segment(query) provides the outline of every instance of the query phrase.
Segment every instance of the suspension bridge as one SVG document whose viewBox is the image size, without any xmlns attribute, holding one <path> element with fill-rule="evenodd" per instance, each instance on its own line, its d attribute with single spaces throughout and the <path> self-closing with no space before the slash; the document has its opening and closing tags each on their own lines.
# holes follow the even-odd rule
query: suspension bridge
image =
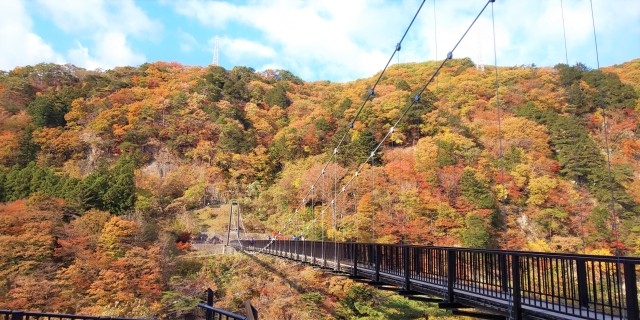
<svg viewBox="0 0 640 320">
<path fill-rule="evenodd" d="M 371 243 L 351 242 L 339 242 L 337 238 L 342 214 L 337 207 L 342 196 L 346 195 L 366 169 L 371 168 L 371 198 L 375 188 L 374 159 L 396 128 L 419 101 L 446 63 L 452 59 L 455 51 L 481 15 L 491 6 L 491 22 L 495 25 L 493 8 L 495 0 L 489 0 L 446 56 L 408 105 L 400 111 L 400 115 L 371 152 L 367 160 L 361 163 L 343 185 L 338 186 L 335 170 L 340 151 L 346 147 L 348 131 L 343 134 L 321 171 L 280 230 L 272 240 L 239 240 L 232 245 L 242 250 L 263 253 L 311 265 L 369 283 L 383 289 L 395 290 L 411 299 L 435 302 L 442 308 L 451 309 L 456 314 L 493 319 L 639 319 L 638 300 L 638 273 L 640 258 L 622 257 L 615 241 L 616 255 L 612 256 L 526 252 L 509 250 L 509 241 L 506 230 L 507 210 L 503 201 L 500 208 L 505 224 L 504 250 L 497 250 L 376 243 L 375 213 L 371 212 Z M 396 54 L 400 52 L 404 40 L 425 2 L 423 1 L 376 81 L 369 90 L 363 103 L 348 122 L 350 131 L 369 101 L 373 98 L 377 86 Z M 499 95 L 499 77 L 496 57 L 495 80 L 495 97 L 497 106 L 499 157 L 503 156 L 502 136 L 500 130 L 501 109 Z M 321 221 L 320 241 L 305 241 L 304 238 L 317 221 Z M 617 214 L 615 210 L 615 199 L 612 192 L 611 206 L 612 230 L 617 237 Z M 326 215 L 331 214 L 333 229 L 333 239 L 328 239 L 324 224 Z M 303 211 L 311 211 L 312 221 L 304 228 L 299 222 Z M 333 194 L 328 196 L 324 189 L 326 178 L 333 182 Z M 610 180 L 611 175 L 607 129 L 603 124 L 605 137 Z M 297 235 L 294 240 L 275 240 L 288 231 Z M 314 212 L 321 184 L 321 213 Z M 596 58 L 600 69 L 594 20 L 592 15 Z M 503 164 L 500 180 L 504 189 L 505 168 Z M 565 36 L 565 57 L 568 61 L 566 50 L 566 34 L 563 17 L 563 32 Z M 606 122 L 606 107 L 600 104 L 601 110 Z M 333 163 L 334 176 L 329 175 Z M 466 311 L 470 307 L 481 312 Z M 495 54 L 495 26 L 493 33 Z"/>
<path fill-rule="evenodd" d="M 442 308 L 453 310 L 454 314 L 491 319 L 640 319 L 638 296 L 638 277 L 640 258 L 621 256 L 618 249 L 615 256 L 543 253 L 509 250 L 509 240 L 506 231 L 502 250 L 375 243 L 376 229 L 375 213 L 371 211 L 370 242 L 339 242 L 336 234 L 340 227 L 339 201 L 367 170 L 371 170 L 371 197 L 376 186 L 374 170 L 376 156 L 412 108 L 421 101 L 422 96 L 437 77 L 440 71 L 453 57 L 455 51 L 481 15 L 490 7 L 492 23 L 494 0 L 488 0 L 463 34 L 406 107 L 401 108 L 398 117 L 374 148 L 366 160 L 357 166 L 343 185 L 338 186 L 335 171 L 335 164 L 343 149 L 348 147 L 346 138 L 367 105 L 374 97 L 377 87 L 394 58 L 402 50 L 402 43 L 425 3 L 421 3 L 382 71 L 353 116 L 347 120 L 348 130 L 342 135 L 322 169 L 282 227 L 271 240 L 241 240 L 239 212 L 236 221 L 237 240 L 226 239 L 228 244 L 242 251 L 263 253 L 309 265 L 368 283 L 382 289 L 394 290 L 410 299 L 437 303 Z M 0 318 L 13 320 L 49 318 L 60 319 L 102 319 L 106 318 L 0 310 Z M 246 319 L 241 316 L 211 307 L 213 302 L 209 301 L 208 305 L 201 304 L 211 318 Z M 501 114 L 497 61 L 496 57 L 495 80 L 495 94 L 499 131 Z M 319 241 L 303 240 L 319 220 L 321 225 Z M 305 227 L 298 223 L 302 211 L 311 211 L 312 221 Z M 611 208 L 613 234 L 617 235 L 615 200 L 612 191 Z M 333 239 L 328 239 L 324 216 L 330 214 L 333 225 Z M 299 240 L 276 240 L 289 231 L 298 235 Z M 327 178 L 333 182 L 333 194 L 329 195 L 322 186 Z M 323 188 L 321 212 L 315 213 L 319 190 Z M 501 134 L 498 133 L 499 157 L 503 155 Z M 507 211 L 503 202 L 500 211 L 506 224 Z M 229 225 L 231 231 L 234 204 L 232 204 Z M 603 117 L 606 121 L 605 105 L 601 105 Z M 504 187 L 504 166 L 500 180 Z M 330 176 L 330 168 L 334 168 L 334 177 Z M 597 52 L 594 21 L 594 40 Z M 607 157 L 610 154 L 607 138 Z M 495 54 L 495 28 L 493 48 Z"/>
</svg>

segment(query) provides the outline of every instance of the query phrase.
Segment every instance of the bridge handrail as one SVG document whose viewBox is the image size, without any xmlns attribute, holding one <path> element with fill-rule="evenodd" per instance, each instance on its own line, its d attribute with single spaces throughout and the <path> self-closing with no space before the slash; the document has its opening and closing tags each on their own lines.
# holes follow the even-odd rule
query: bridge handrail
<svg viewBox="0 0 640 320">
<path fill-rule="evenodd" d="M 495 301 L 502 301 L 502 307 L 514 310 L 516 314 L 521 314 L 525 308 L 530 312 L 553 313 L 557 315 L 591 319 L 595 316 L 606 316 L 610 319 L 640 319 L 638 295 L 638 277 L 640 258 L 593 255 L 476 249 L 456 247 L 438 247 L 396 244 L 354 243 L 340 243 L 302 240 L 255 240 L 242 242 L 246 251 L 261 248 L 261 252 L 350 273 L 353 277 L 364 277 L 372 279 L 376 283 L 387 281 L 403 286 L 403 291 L 422 290 L 444 296 L 449 303 L 457 302 L 458 297 L 467 300 L 479 295 Z"/>
<path fill-rule="evenodd" d="M 404 244 L 390 244 L 378 243 L 360 242 L 356 245 L 378 245 L 404 247 L 410 247 L 436 249 L 475 252 L 501 254 L 517 254 L 521 256 L 537 256 L 571 258 L 590 259 L 605 262 L 629 262 L 637 264 L 640 264 L 640 257 L 621 256 L 593 255 L 587 254 L 565 253 L 543 252 L 531 251 L 509 250 L 488 249 L 456 247 L 434 246 L 428 246 Z M 270 242 L 270 240 L 254 240 L 254 247 L 263 246 L 260 244 Z M 289 242 L 303 242 L 300 240 L 278 240 L 276 241 Z M 242 240 L 244 246 L 248 246 L 249 242 L 246 240 Z M 304 240 L 306 242 L 320 242 L 322 241 Z M 334 243 L 332 242 L 324 241 L 327 243 Z"/>
<path fill-rule="evenodd" d="M 248 318 L 244 316 L 240 315 L 221 309 L 216 308 L 208 305 L 204 303 L 199 303 L 198 306 L 209 311 L 213 312 L 213 318 L 216 319 L 215 315 L 222 315 L 235 320 L 247 320 Z M 221 319 L 223 318 L 218 318 Z"/>
<path fill-rule="evenodd" d="M 27 317 L 23 319 L 29 319 L 33 317 L 41 318 L 39 317 L 55 318 L 59 320 L 63 320 L 67 319 L 72 320 L 151 320 L 154 318 L 127 318 L 117 317 L 99 316 L 77 315 L 68 314 L 48 313 L 26 311 L 14 310 L 0 310 L 0 315 L 6 315 L 13 316 L 9 319 L 13 320 L 22 319 L 25 317 Z"/>
</svg>

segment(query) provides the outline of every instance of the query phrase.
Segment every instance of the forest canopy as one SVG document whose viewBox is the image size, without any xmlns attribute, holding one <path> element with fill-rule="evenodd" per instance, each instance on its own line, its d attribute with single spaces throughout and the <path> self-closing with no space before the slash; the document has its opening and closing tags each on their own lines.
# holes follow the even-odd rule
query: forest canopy
<svg viewBox="0 0 640 320">
<path fill-rule="evenodd" d="M 210 265 L 180 260 L 189 250 L 190 235 L 209 230 L 198 221 L 201 212 L 235 201 L 241 203 L 246 229 L 267 235 L 279 231 L 288 236 L 307 230 L 307 239 L 319 239 L 322 231 L 339 240 L 487 248 L 503 248 L 508 237 L 510 249 L 580 253 L 640 255 L 640 60 L 592 71 L 582 64 L 543 68 L 532 66 L 499 67 L 497 97 L 494 67 L 477 68 L 469 58 L 448 61 L 438 75 L 438 86 L 429 86 L 398 126 L 390 128 L 436 68 L 435 62 L 397 64 L 387 70 L 369 101 L 364 102 L 377 76 L 348 83 L 305 82 L 285 69 L 257 72 L 249 67 L 194 67 L 161 62 L 94 72 L 70 65 L 38 64 L 0 73 L 0 179 L 0 231 L 1 253 L 0 307 L 79 313 L 150 316 L 192 285 L 214 285 L 211 279 L 198 278 Z M 339 222 L 313 216 L 331 205 L 332 194 L 355 176 L 339 202 Z M 364 297 L 373 293 L 352 287 L 346 296 Z M 319 295 L 307 293 L 304 301 L 320 306 Z M 356 309 L 346 301 L 341 312 L 352 314 Z M 371 215 L 376 222 L 375 239 L 371 239 Z M 372 314 L 389 305 L 368 306 Z M 388 133 L 379 151 L 369 156 Z M 323 166 L 336 153 L 323 175 Z M 303 199 L 302 210 L 292 215 Z M 363 104 L 357 120 L 350 122 Z"/>
</svg>

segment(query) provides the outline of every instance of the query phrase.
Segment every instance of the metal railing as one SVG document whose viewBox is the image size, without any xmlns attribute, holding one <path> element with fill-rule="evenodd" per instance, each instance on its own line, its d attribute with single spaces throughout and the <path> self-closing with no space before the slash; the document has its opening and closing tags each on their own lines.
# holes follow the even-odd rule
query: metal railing
<svg viewBox="0 0 640 320">
<path fill-rule="evenodd" d="M 382 244 L 279 240 L 272 243 L 262 252 L 343 272 L 356 277 L 370 278 L 374 282 L 393 284 L 404 290 L 441 296 L 445 304 L 461 304 L 489 309 L 519 319 L 528 314 L 544 318 L 625 319 L 639 319 L 638 302 L 638 274 L 640 266 L 640 258 L 491 250 Z M 267 246 L 270 241 L 256 240 L 251 247 L 248 241 L 242 242 L 246 251 Z"/>
<path fill-rule="evenodd" d="M 230 312 L 210 306 L 204 303 L 198 303 L 198 307 L 204 308 L 207 314 L 206 319 L 209 320 L 247 320 L 247 317 Z"/>
<path fill-rule="evenodd" d="M 10 310 L 0 310 L 0 320 L 144 320 L 146 319 L 132 318 L 109 317 L 91 316 L 81 315 L 61 314 L 49 313 L 33 312 Z"/>
<path fill-rule="evenodd" d="M 206 303 L 202 302 L 197 305 L 199 307 L 205 309 L 205 319 L 208 320 L 257 320 L 258 318 L 257 312 L 249 302 L 245 302 L 245 307 L 247 307 L 247 312 L 250 316 L 245 316 L 236 314 L 222 309 L 216 308 L 213 306 L 214 300 L 214 293 L 212 289 L 208 288 L 206 291 Z"/>
</svg>

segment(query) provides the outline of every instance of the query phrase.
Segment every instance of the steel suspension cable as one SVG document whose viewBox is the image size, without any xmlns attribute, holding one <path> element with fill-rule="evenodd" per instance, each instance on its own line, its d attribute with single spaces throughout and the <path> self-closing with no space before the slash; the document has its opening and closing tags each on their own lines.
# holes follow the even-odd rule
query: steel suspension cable
<svg viewBox="0 0 640 320">
<path fill-rule="evenodd" d="M 436 0 L 433 0 L 433 10 L 434 30 L 434 35 L 435 55 L 435 61 L 437 64 L 438 58 L 437 60 L 438 56 L 437 35 L 437 29 L 436 10 Z M 436 81 L 436 92 L 438 91 L 439 85 L 439 79 L 437 76 Z"/>
<path fill-rule="evenodd" d="M 608 125 L 607 116 L 604 101 L 604 94 L 602 88 L 600 88 L 600 106 L 603 118 L 603 128 L 605 140 L 605 145 L 607 156 L 607 168 L 609 180 L 609 185 L 611 197 L 612 227 L 613 234 L 614 232 L 616 256 L 620 257 L 619 239 L 617 218 L 617 213 L 615 207 L 614 179 L 613 178 L 611 163 L 611 151 L 609 146 Z M 594 41 L 596 54 L 597 70 L 600 70 L 600 65 L 596 30 L 593 6 L 593 1 L 590 0 L 590 4 Z"/>
<path fill-rule="evenodd" d="M 401 45 L 409 30 L 413 24 L 416 18 L 423 6 L 426 1 L 427 0 L 423 0 L 420 5 L 409 25 L 405 31 L 401 39 L 397 44 L 395 50 L 387 62 L 383 70 L 370 90 L 365 100 L 357 111 L 353 118 L 353 119 L 350 123 L 350 128 L 353 128 L 354 123 L 357 119 L 359 115 L 364 107 L 367 101 L 374 95 L 375 89 L 382 78 L 385 72 L 392 60 L 395 54 L 401 50 Z M 341 138 L 344 139 L 346 134 Z"/>
<path fill-rule="evenodd" d="M 325 179 L 325 170 L 323 167 L 322 173 L 323 197 L 323 208 L 321 212 L 322 221 L 321 222 L 321 249 L 323 264 L 326 268 L 326 260 L 325 243 L 324 245 L 325 239 L 325 213 L 326 207 L 327 201 L 326 203 L 327 197 L 326 198 Z"/>
<path fill-rule="evenodd" d="M 324 242 L 325 240 L 325 219 L 324 214 L 325 212 L 324 208 L 326 207 L 326 199 L 327 201 L 325 186 L 325 174 L 324 169 L 322 173 L 323 197 L 323 209 L 321 212 L 322 217 L 321 230 L 321 241 Z M 323 247 L 323 258 L 324 256 L 324 245 Z"/>
<path fill-rule="evenodd" d="M 404 32 L 400 40 L 396 45 L 394 50 L 373 86 L 369 90 L 367 96 L 349 123 L 347 130 L 342 136 L 334 149 L 332 154 L 323 167 L 323 172 L 327 169 L 328 165 L 337 157 L 338 150 L 342 145 L 350 131 L 354 126 L 355 123 L 366 104 L 373 96 L 375 92 L 375 89 L 381 80 L 389 66 L 395 54 L 401 50 L 402 43 L 414 23 L 426 0 L 423 0 L 414 15 L 410 23 Z M 319 181 L 321 175 L 319 175 L 311 186 L 315 186 Z M 311 192 L 311 187 L 304 196 L 305 199 Z M 302 203 L 298 205 L 297 210 L 303 206 Z"/>
<path fill-rule="evenodd" d="M 355 185 L 353 194 L 354 198 L 354 203 L 355 221 L 356 239 L 356 243 L 360 242 L 359 241 L 359 226 L 358 207 L 357 193 L 358 191 L 358 182 L 357 175 L 356 174 L 356 178 Z"/>
<path fill-rule="evenodd" d="M 493 5 L 492 1 L 492 19 L 493 41 L 494 57 L 495 79 L 495 88 L 497 112 L 499 152 L 499 161 L 501 165 L 501 173 L 500 182 L 502 189 L 501 193 L 506 193 L 505 181 L 505 166 L 503 156 L 503 147 L 501 121 L 502 113 L 499 97 L 499 76 L 497 60 L 497 52 L 495 32 L 495 23 Z M 506 194 L 500 194 L 501 209 L 504 221 L 504 225 L 505 239 L 504 237 L 505 250 L 509 250 L 508 221 L 506 206 Z"/>
<path fill-rule="evenodd" d="M 583 215 L 582 200 L 580 196 L 581 179 L 579 175 L 576 180 L 576 187 L 578 195 L 578 210 L 580 219 L 579 219 L 581 231 L 581 238 L 583 246 L 583 253 L 586 254 L 586 243 L 584 229 L 583 219 Z M 568 52 L 567 40 L 564 13 L 563 4 L 563 0 L 561 0 L 560 3 L 563 33 L 565 54 L 565 62 L 568 68 L 569 67 Z M 572 107 L 573 105 L 573 96 L 569 90 L 569 106 Z"/>
<path fill-rule="evenodd" d="M 334 159 L 333 166 L 333 200 L 331 200 L 331 206 L 333 209 L 333 242 L 334 254 L 337 255 L 338 253 L 338 221 L 337 217 L 336 208 L 338 200 L 338 162 Z"/>
<path fill-rule="evenodd" d="M 564 41 L 565 55 L 565 59 L 567 66 L 569 66 L 568 55 L 567 41 L 566 32 L 565 22 L 564 15 L 563 4 L 563 0 L 560 0 L 561 13 Z"/>
<path fill-rule="evenodd" d="M 311 211 L 311 220 L 314 221 L 315 221 L 315 202 L 317 194 L 317 193 L 315 190 L 315 186 L 312 188 L 313 192 L 312 202 Z M 302 229 L 301 231 L 301 237 L 302 235 Z"/>
<path fill-rule="evenodd" d="M 611 151 L 609 146 L 608 125 L 604 99 L 604 94 L 601 83 L 599 86 L 600 103 L 603 119 L 603 126 L 605 141 L 605 146 L 607 154 L 607 168 L 609 179 L 609 186 L 611 198 L 612 230 L 614 234 L 615 247 L 616 265 L 615 271 L 617 280 L 618 288 L 617 293 L 619 297 L 622 297 L 622 289 L 623 285 L 622 275 L 620 270 L 621 264 L 621 259 L 620 244 L 618 226 L 618 218 L 615 206 L 614 180 L 612 172 L 611 161 Z M 593 0 L 590 0 L 590 5 L 592 22 L 597 66 L 597 70 L 600 71 L 600 67 L 598 47 L 593 4 Z M 626 300 L 624 298 L 621 305 L 626 306 Z M 604 74 L 601 74 L 602 78 L 604 78 Z"/>
<path fill-rule="evenodd" d="M 506 198 L 508 195 L 505 185 L 505 166 L 503 154 L 503 146 L 501 121 L 502 113 L 499 96 L 499 73 L 497 59 L 497 51 L 495 31 L 495 24 L 494 5 L 492 0 L 491 11 L 492 27 L 493 43 L 494 57 L 496 102 L 498 117 L 498 131 L 499 153 L 499 160 L 501 167 L 501 173 L 500 182 L 502 190 L 501 191 L 502 194 L 499 194 L 502 214 L 504 221 L 504 240 L 505 250 L 509 252 L 508 218 L 506 204 Z M 508 307 L 509 313 L 508 318 L 513 320 L 513 313 L 514 295 L 513 288 L 511 288 L 511 292 L 508 296 Z"/>
<path fill-rule="evenodd" d="M 371 187 L 372 187 L 370 200 L 371 198 L 371 235 L 372 233 L 371 239 L 371 243 L 375 243 L 375 209 L 374 200 L 375 182 L 374 161 L 374 157 L 370 155 L 371 161 L 371 183 L 372 181 Z"/>
<path fill-rule="evenodd" d="M 605 147 L 607 150 L 607 171 L 609 175 L 609 190 L 611 193 L 611 209 L 612 221 L 611 221 L 616 250 L 616 275 L 618 282 L 618 296 L 622 297 L 622 286 L 623 282 L 620 270 L 621 261 L 620 260 L 620 236 L 618 230 L 618 215 L 616 211 L 616 201 L 613 183 L 613 173 L 611 169 L 611 150 L 609 147 L 609 134 L 607 116 L 604 103 L 604 93 L 602 89 L 602 85 L 601 84 L 599 89 L 600 97 L 600 108 L 602 111 L 602 119 L 604 134 Z M 596 33 L 596 20 L 593 13 L 593 1 L 589 0 L 589 4 L 591 9 L 591 23 L 593 27 L 593 40 L 596 50 L 596 63 L 599 72 L 600 70 L 600 56 L 598 52 L 598 37 Z M 626 306 L 626 301 L 622 300 L 622 304 Z M 605 74 L 600 74 L 603 79 Z"/>
<path fill-rule="evenodd" d="M 406 222 L 405 219 L 405 215 L 403 214 L 401 225 L 401 243 L 404 244 L 405 240 L 405 227 Z M 404 157 L 401 156 L 401 173 L 403 172 L 404 168 Z M 402 104 L 400 94 L 398 97 L 398 108 L 400 108 Z M 400 53 L 398 53 L 397 58 L 397 62 L 398 68 L 399 70 L 400 60 Z M 392 148 L 396 147 L 395 146 L 392 139 Z M 389 197 L 391 203 L 392 201 L 391 193 Z M 395 210 L 397 215 L 398 211 L 399 210 Z"/>
<path fill-rule="evenodd" d="M 404 110 L 394 124 L 372 151 L 369 156 L 358 168 L 355 173 L 343 186 L 342 190 L 346 190 L 351 184 L 358 173 L 362 171 L 365 166 L 370 161 L 373 163 L 376 153 L 382 146 L 390 135 L 394 132 L 395 128 L 404 118 L 413 106 L 420 100 L 421 96 L 427 88 L 429 84 L 431 84 L 437 75 L 447 62 L 453 58 L 453 53 L 468 33 L 471 28 L 486 9 L 489 3 L 492 3 L 496 0 L 488 0 L 481 10 L 461 37 L 453 48 L 447 55 L 447 56 L 429 79 Z M 372 184 L 374 183 L 374 179 L 372 177 Z M 345 191 L 340 191 L 338 195 Z M 372 173 L 373 171 L 373 164 L 372 166 Z M 373 233 L 374 237 L 375 233 Z"/>
</svg>

